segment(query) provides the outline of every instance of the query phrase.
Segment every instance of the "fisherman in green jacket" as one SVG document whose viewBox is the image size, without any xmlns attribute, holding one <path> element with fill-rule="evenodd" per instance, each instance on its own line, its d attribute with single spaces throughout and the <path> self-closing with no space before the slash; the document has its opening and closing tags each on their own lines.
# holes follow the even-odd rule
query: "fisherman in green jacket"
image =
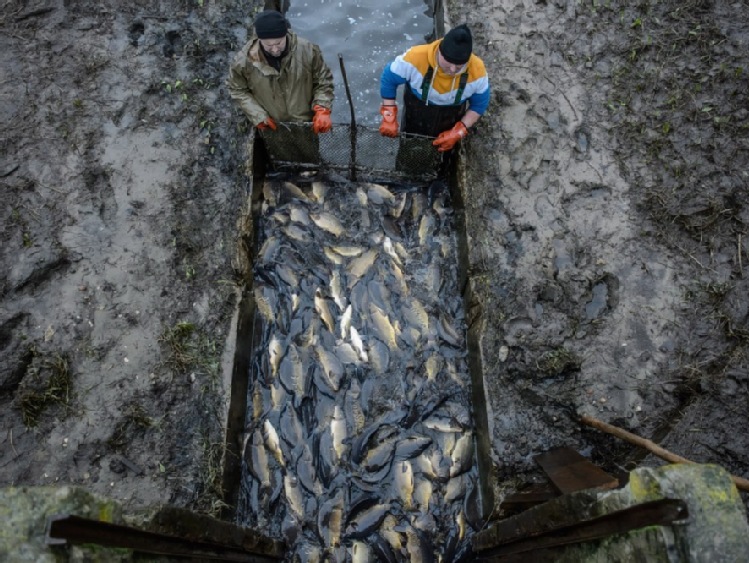
<svg viewBox="0 0 749 563">
<path fill-rule="evenodd" d="M 238 103 L 253 125 L 261 129 L 276 129 L 276 122 L 312 122 L 314 134 L 329 132 L 332 125 L 330 114 L 333 100 L 333 79 L 331 71 L 324 61 L 319 46 L 299 37 L 289 29 L 290 25 L 282 13 L 274 10 L 266 10 L 257 15 L 254 22 L 255 34 L 236 56 L 232 64 L 227 84 L 231 97 Z"/>
</svg>

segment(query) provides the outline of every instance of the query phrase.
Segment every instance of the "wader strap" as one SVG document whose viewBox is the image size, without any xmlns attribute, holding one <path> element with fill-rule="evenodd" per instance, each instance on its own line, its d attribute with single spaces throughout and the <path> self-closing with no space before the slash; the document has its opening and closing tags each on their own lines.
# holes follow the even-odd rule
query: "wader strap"
<svg viewBox="0 0 749 563">
<path fill-rule="evenodd" d="M 421 91 L 421 101 L 426 105 L 428 105 L 428 94 L 434 73 L 434 68 L 430 66 L 424 76 Z M 465 72 L 461 74 L 459 81 L 459 86 L 454 101 L 454 105 L 460 105 L 463 92 L 467 83 L 468 73 Z"/>
<path fill-rule="evenodd" d="M 430 65 L 423 79 L 421 93 L 421 99 L 424 104 L 428 104 L 428 95 L 429 89 L 433 78 L 434 70 Z"/>
<path fill-rule="evenodd" d="M 459 85 L 454 102 L 454 105 L 459 105 L 461 102 L 461 98 L 464 90 L 467 83 L 468 73 L 464 72 L 460 77 Z"/>
</svg>

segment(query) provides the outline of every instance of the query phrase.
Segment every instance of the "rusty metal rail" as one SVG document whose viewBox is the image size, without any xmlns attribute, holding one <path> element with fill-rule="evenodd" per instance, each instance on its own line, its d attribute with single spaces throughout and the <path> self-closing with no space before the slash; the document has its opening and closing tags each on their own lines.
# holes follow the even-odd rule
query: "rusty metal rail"
<svg viewBox="0 0 749 563">
<path fill-rule="evenodd" d="M 675 524 L 688 517 L 688 508 L 684 501 L 676 499 L 664 499 L 645 503 L 599 517 L 571 524 L 543 529 L 527 527 L 519 524 L 511 518 L 492 527 L 473 537 L 473 548 L 478 560 L 485 561 L 505 562 L 521 560 L 515 557 L 522 553 L 524 558 L 556 547 L 596 540 L 650 526 L 667 526 Z"/>
<path fill-rule="evenodd" d="M 128 549 L 149 554 L 180 557 L 197 558 L 204 560 L 227 561 L 249 563 L 270 563 L 280 561 L 283 557 L 283 543 L 267 538 L 262 538 L 252 547 L 242 547 L 189 539 L 165 534 L 146 531 L 128 526 L 109 523 L 66 514 L 48 516 L 45 541 L 49 545 L 86 544 L 95 544 L 107 547 Z"/>
</svg>

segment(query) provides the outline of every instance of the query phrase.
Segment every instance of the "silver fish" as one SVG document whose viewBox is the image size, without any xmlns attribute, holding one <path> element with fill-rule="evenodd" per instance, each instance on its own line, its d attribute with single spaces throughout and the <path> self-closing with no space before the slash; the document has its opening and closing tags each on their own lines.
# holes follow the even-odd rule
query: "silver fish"
<svg viewBox="0 0 749 563">
<path fill-rule="evenodd" d="M 285 463 L 284 456 L 281 449 L 280 439 L 276 430 L 268 419 L 265 419 L 263 427 L 263 436 L 266 446 L 273 455 L 281 467 L 285 467 Z"/>
<path fill-rule="evenodd" d="M 469 470 L 473 465 L 473 455 L 474 449 L 473 438 L 473 434 L 469 432 L 460 436 L 457 441 L 451 455 L 452 463 L 450 470 L 450 476 L 454 477 Z"/>
<path fill-rule="evenodd" d="M 388 213 L 391 216 L 396 219 L 400 218 L 406 206 L 407 200 L 407 193 L 402 193 L 396 196 L 391 208 Z"/>
<path fill-rule="evenodd" d="M 285 226 L 281 229 L 284 234 L 289 238 L 295 240 L 299 242 L 305 243 L 310 241 L 310 234 L 308 230 L 296 224 L 290 224 Z"/>
<path fill-rule="evenodd" d="M 412 297 L 403 304 L 401 308 L 401 311 L 405 320 L 415 327 L 424 335 L 428 334 L 429 330 L 429 316 L 423 304 L 417 299 Z"/>
<path fill-rule="evenodd" d="M 393 325 L 383 311 L 374 304 L 370 303 L 369 309 L 374 331 L 381 340 L 389 347 L 391 351 L 397 351 L 398 349 L 396 338 L 396 331 Z"/>
<path fill-rule="evenodd" d="M 319 287 L 315 292 L 314 301 L 315 309 L 318 314 L 324 323 L 329 332 L 335 333 L 335 324 L 334 319 L 329 307 L 327 298 L 324 297 Z"/>
<path fill-rule="evenodd" d="M 397 443 L 395 451 L 395 457 L 396 461 L 409 460 L 420 454 L 432 443 L 432 439 L 427 436 L 413 434 L 402 439 Z"/>
<path fill-rule="evenodd" d="M 373 203 L 380 206 L 385 200 L 390 201 L 394 199 L 393 193 L 383 186 L 375 183 L 368 183 L 366 186 L 368 199 Z"/>
<path fill-rule="evenodd" d="M 368 472 L 375 472 L 389 465 L 393 458 L 396 442 L 396 437 L 392 436 L 383 440 L 373 448 L 368 450 L 363 460 L 362 465 Z"/>
<path fill-rule="evenodd" d="M 356 246 L 335 246 L 331 248 L 332 251 L 341 256 L 350 258 L 359 256 L 366 250 L 362 247 Z"/>
<path fill-rule="evenodd" d="M 269 323 L 275 323 L 275 311 L 277 308 L 277 297 L 275 291 L 268 287 L 263 285 L 256 285 L 253 290 L 255 304 L 262 317 Z"/>
<path fill-rule="evenodd" d="M 276 206 L 278 203 L 279 186 L 277 182 L 269 181 L 266 180 L 263 184 L 263 194 L 264 202 L 271 206 Z"/>
<path fill-rule="evenodd" d="M 372 279 L 367 285 L 367 292 L 369 297 L 369 301 L 375 305 L 380 309 L 384 311 L 390 308 L 391 295 L 384 283 L 376 279 Z"/>
<path fill-rule="evenodd" d="M 253 383 L 252 398 L 252 420 L 258 420 L 265 414 L 267 399 L 264 392 L 265 390 L 258 380 Z"/>
<path fill-rule="evenodd" d="M 347 430 L 345 418 L 344 418 L 342 409 L 337 404 L 334 408 L 334 413 L 330 428 L 331 428 L 331 435 L 333 439 L 333 448 L 336 454 L 338 463 L 340 463 L 344 456 L 348 448 L 348 446 L 344 443 L 347 438 Z"/>
<path fill-rule="evenodd" d="M 358 353 L 350 343 L 346 342 L 339 342 L 334 348 L 334 353 L 343 364 L 360 364 L 360 359 Z"/>
<path fill-rule="evenodd" d="M 421 454 L 412 459 L 412 469 L 416 472 L 420 473 L 427 477 L 431 481 L 437 480 L 438 475 L 432 463 L 431 457 L 424 453 Z"/>
<path fill-rule="evenodd" d="M 275 270 L 278 276 L 288 287 L 292 288 L 296 288 L 299 283 L 299 279 L 295 272 L 286 264 L 279 264 Z"/>
<path fill-rule="evenodd" d="M 273 236 L 266 239 L 258 252 L 257 260 L 256 263 L 260 265 L 264 265 L 272 263 L 281 245 L 281 239 Z"/>
<path fill-rule="evenodd" d="M 331 262 L 336 265 L 340 265 L 344 263 L 344 258 L 340 255 L 335 252 L 331 248 L 325 247 L 323 250 L 325 257 Z"/>
<path fill-rule="evenodd" d="M 270 219 L 279 225 L 286 225 L 289 221 L 289 215 L 285 209 L 277 210 L 270 215 Z"/>
<path fill-rule="evenodd" d="M 286 196 L 308 202 L 309 198 L 298 186 L 290 182 L 283 182 L 283 188 Z"/>
<path fill-rule="evenodd" d="M 414 479 L 411 465 L 408 460 L 395 462 L 394 475 L 394 491 L 397 498 L 399 498 L 406 510 L 410 510 L 412 506 L 412 496 L 414 488 Z"/>
<path fill-rule="evenodd" d="M 297 402 L 301 401 L 305 394 L 306 379 L 305 376 L 305 368 L 302 357 L 295 345 L 291 344 L 287 347 L 287 351 L 280 363 L 279 370 L 279 378 L 284 387 L 297 398 Z"/>
<path fill-rule="evenodd" d="M 349 553 L 352 563 L 369 563 L 371 555 L 370 553 L 370 549 L 367 543 L 363 542 L 364 541 L 355 540 L 352 545 L 349 549 Z"/>
<path fill-rule="evenodd" d="M 346 229 L 336 217 L 330 213 L 326 212 L 319 213 L 314 213 L 310 214 L 310 217 L 317 227 L 332 234 L 337 237 L 344 233 Z"/>
<path fill-rule="evenodd" d="M 340 328 L 340 338 L 344 340 L 349 333 L 351 325 L 352 315 L 352 306 L 353 305 L 349 304 L 341 315 L 339 324 Z"/>
<path fill-rule="evenodd" d="M 412 196 L 411 201 L 411 217 L 414 222 L 418 222 L 423 216 L 428 203 L 426 195 L 422 193 L 417 193 Z"/>
<path fill-rule="evenodd" d="M 461 474 L 450 478 L 446 486 L 444 498 L 444 503 L 450 503 L 461 498 L 465 495 L 467 486 L 467 474 Z"/>
<path fill-rule="evenodd" d="M 303 487 L 312 495 L 319 496 L 322 492 L 322 484 L 317 480 L 312 453 L 307 443 L 301 443 L 297 446 L 296 469 L 296 475 Z"/>
<path fill-rule="evenodd" d="M 270 387 L 271 405 L 270 413 L 280 413 L 282 409 L 289 401 L 289 394 L 281 384 L 276 379 Z"/>
<path fill-rule="evenodd" d="M 429 239 L 433 236 L 435 228 L 435 220 L 434 215 L 430 212 L 426 212 L 421 218 L 418 231 L 418 241 L 420 246 L 425 246 Z"/>
<path fill-rule="evenodd" d="M 435 355 L 431 355 L 424 363 L 424 370 L 427 376 L 428 380 L 434 381 L 437 375 L 440 371 L 442 367 L 443 362 L 441 358 Z"/>
<path fill-rule="evenodd" d="M 365 417 L 362 406 L 360 401 L 361 395 L 359 383 L 356 378 L 352 378 L 344 397 L 344 414 L 346 418 L 347 427 L 350 428 L 353 434 L 358 434 L 364 426 L 365 422 Z"/>
<path fill-rule="evenodd" d="M 361 186 L 357 186 L 356 193 L 356 197 L 359 203 L 362 207 L 366 207 L 368 204 L 368 198 L 367 194 Z"/>
<path fill-rule="evenodd" d="M 464 431 L 464 427 L 458 423 L 456 419 L 450 416 L 437 415 L 433 414 L 428 418 L 424 420 L 422 424 L 427 428 L 438 432 L 459 433 Z"/>
<path fill-rule="evenodd" d="M 279 427 L 281 431 L 281 437 L 292 449 L 303 443 L 306 438 L 306 433 L 296 412 L 289 402 L 282 410 L 279 422 Z"/>
<path fill-rule="evenodd" d="M 422 513 L 429 513 L 429 507 L 433 492 L 433 487 L 432 483 L 429 479 L 419 478 L 416 481 L 413 495 L 417 506 Z"/>
<path fill-rule="evenodd" d="M 425 536 L 415 528 L 409 527 L 406 532 L 407 541 L 406 544 L 406 551 L 411 563 L 434 563 L 433 548 Z"/>
<path fill-rule="evenodd" d="M 375 504 L 363 510 L 349 519 L 349 523 L 345 532 L 347 537 L 358 539 L 366 538 L 380 526 L 384 519 L 390 506 L 389 504 Z"/>
<path fill-rule="evenodd" d="M 382 374 L 387 371 L 390 363 L 390 354 L 387 346 L 375 338 L 369 338 L 368 356 L 375 370 L 378 374 Z"/>
<path fill-rule="evenodd" d="M 286 473 L 284 480 L 284 488 L 287 504 L 292 512 L 298 519 L 302 520 L 304 516 L 304 501 L 300 485 L 297 478 L 289 473 Z"/>
<path fill-rule="evenodd" d="M 368 251 L 351 261 L 346 268 L 347 273 L 355 280 L 362 277 L 374 263 L 377 257 L 378 253 L 376 250 L 368 250 Z M 349 288 L 353 285 L 352 280 L 349 280 Z"/>
<path fill-rule="evenodd" d="M 312 193 L 314 198 L 316 202 L 321 204 L 324 203 L 327 192 L 330 187 L 326 184 L 315 180 L 312 184 Z"/>
<path fill-rule="evenodd" d="M 253 431 L 245 445 L 245 459 L 249 471 L 257 480 L 262 488 L 267 490 L 271 488 L 270 468 L 262 434 L 259 428 Z"/>
<path fill-rule="evenodd" d="M 364 346 L 363 341 L 357 329 L 353 326 L 351 326 L 350 331 L 350 337 L 351 343 L 354 348 L 357 352 L 362 362 L 368 362 L 369 360 L 367 352 Z"/>
<path fill-rule="evenodd" d="M 277 375 L 281 358 L 283 357 L 285 350 L 282 341 L 274 334 L 273 334 L 268 345 L 269 363 L 271 368 L 271 372 L 274 377 Z"/>
<path fill-rule="evenodd" d="M 395 553 L 400 553 L 404 546 L 403 537 L 397 529 L 398 527 L 398 521 L 395 516 L 388 514 L 385 517 L 380 527 L 380 534 L 388 543 Z"/>
<path fill-rule="evenodd" d="M 326 547 L 337 547 L 340 545 L 341 531 L 343 519 L 343 498 L 339 495 L 322 504 L 318 513 L 318 531 Z"/>
<path fill-rule="evenodd" d="M 320 346 L 316 346 L 315 350 L 327 382 L 331 389 L 337 392 L 340 388 L 341 381 L 344 374 L 343 366 L 336 356 L 331 352 Z"/>
<path fill-rule="evenodd" d="M 403 266 L 401 260 L 397 253 L 390 237 L 385 236 L 383 242 L 383 248 L 386 254 L 392 258 L 399 266 Z"/>
<path fill-rule="evenodd" d="M 290 213 L 290 219 L 292 222 L 299 223 L 305 226 L 310 226 L 310 217 L 308 212 L 304 209 L 300 207 L 296 206 L 291 208 Z"/>
<path fill-rule="evenodd" d="M 322 551 L 319 546 L 311 543 L 305 543 L 303 547 L 296 550 L 296 553 L 299 557 L 299 563 L 322 563 Z"/>
<path fill-rule="evenodd" d="M 409 253 L 400 241 L 394 241 L 393 246 L 395 251 L 403 262 L 406 262 L 409 258 Z"/>
<path fill-rule="evenodd" d="M 346 305 L 346 299 L 343 293 L 339 269 L 335 269 L 331 274 L 329 285 L 332 298 L 340 310 L 344 310 Z"/>
</svg>

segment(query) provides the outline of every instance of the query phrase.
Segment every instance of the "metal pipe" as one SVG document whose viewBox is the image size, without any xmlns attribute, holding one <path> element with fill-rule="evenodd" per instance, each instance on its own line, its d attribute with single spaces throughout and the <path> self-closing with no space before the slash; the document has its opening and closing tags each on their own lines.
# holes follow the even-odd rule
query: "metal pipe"
<svg viewBox="0 0 749 563">
<path fill-rule="evenodd" d="M 356 125 L 355 110 L 350 90 L 342 54 L 338 54 L 340 67 L 349 104 L 351 116 L 350 135 L 351 152 L 350 161 L 350 170 L 349 177 L 350 181 L 355 182 L 356 180 L 356 141 L 357 137 L 356 130 Z"/>
</svg>

